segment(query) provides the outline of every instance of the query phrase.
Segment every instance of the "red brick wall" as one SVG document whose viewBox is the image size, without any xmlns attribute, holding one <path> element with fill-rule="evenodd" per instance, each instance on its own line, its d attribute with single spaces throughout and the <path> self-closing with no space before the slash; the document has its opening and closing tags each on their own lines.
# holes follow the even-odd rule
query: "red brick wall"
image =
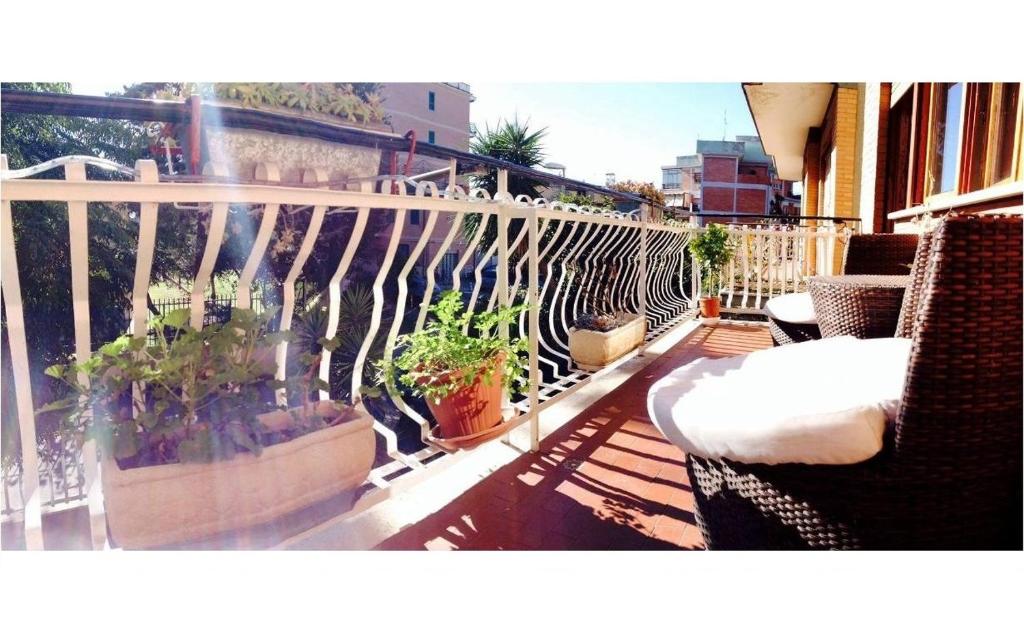
<svg viewBox="0 0 1024 629">
<path fill-rule="evenodd" d="M 706 212 L 732 212 L 733 208 L 733 200 L 734 190 L 731 188 L 725 188 L 703 187 L 702 210 Z"/>
<path fill-rule="evenodd" d="M 766 212 L 765 197 L 765 191 L 753 189 L 739 189 L 737 192 L 737 212 L 762 214 Z"/>
<path fill-rule="evenodd" d="M 770 184 L 770 180 L 767 168 L 762 166 L 749 166 L 741 163 L 739 169 L 738 182 L 743 183 L 767 185 Z"/>
<path fill-rule="evenodd" d="M 736 181 L 736 162 L 735 158 L 709 156 L 705 155 L 703 159 L 703 181 L 726 182 L 732 183 Z"/>
</svg>

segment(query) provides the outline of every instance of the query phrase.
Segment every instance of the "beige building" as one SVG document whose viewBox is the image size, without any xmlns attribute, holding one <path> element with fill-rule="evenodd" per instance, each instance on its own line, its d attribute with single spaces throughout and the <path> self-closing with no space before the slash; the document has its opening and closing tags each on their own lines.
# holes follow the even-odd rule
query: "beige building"
<svg viewBox="0 0 1024 629">
<path fill-rule="evenodd" d="M 466 83 L 383 83 L 381 93 L 384 100 L 383 105 L 393 131 L 403 135 L 411 130 L 416 132 L 417 143 L 435 144 L 468 152 L 470 137 L 470 105 L 475 99 Z M 398 254 L 400 260 L 407 259 L 427 225 L 428 217 L 425 211 L 411 210 L 406 213 Z M 412 284 L 420 282 L 429 260 L 433 258 L 451 227 L 448 217 L 441 217 L 436 223 L 414 270 Z M 450 280 L 451 271 L 466 245 L 459 236 L 439 264 L 439 278 Z M 447 161 L 415 155 L 409 173 L 414 175 L 448 167 Z M 399 153 L 399 168 L 403 170 L 408 153 Z"/>
<path fill-rule="evenodd" d="M 470 105 L 475 99 L 466 83 L 383 83 L 381 93 L 384 100 L 383 105 L 394 132 L 404 134 L 411 130 L 416 132 L 418 142 L 436 144 L 464 151 L 468 150 L 470 135 Z"/>
</svg>

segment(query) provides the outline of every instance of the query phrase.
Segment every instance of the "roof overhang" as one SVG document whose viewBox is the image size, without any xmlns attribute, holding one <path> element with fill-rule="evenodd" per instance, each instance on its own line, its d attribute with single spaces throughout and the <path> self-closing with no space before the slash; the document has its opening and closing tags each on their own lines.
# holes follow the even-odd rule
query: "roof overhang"
<svg viewBox="0 0 1024 629">
<path fill-rule="evenodd" d="M 784 180 L 797 181 L 802 179 L 804 150 L 810 127 L 821 127 L 834 87 L 834 83 L 744 83 L 743 87 L 748 105 L 766 153 L 773 158 L 779 177 Z"/>
</svg>

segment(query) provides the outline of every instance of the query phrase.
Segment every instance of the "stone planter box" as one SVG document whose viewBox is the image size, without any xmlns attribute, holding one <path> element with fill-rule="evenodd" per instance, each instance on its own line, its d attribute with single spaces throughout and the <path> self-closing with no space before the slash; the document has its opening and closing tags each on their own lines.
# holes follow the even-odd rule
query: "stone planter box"
<svg viewBox="0 0 1024 629">
<path fill-rule="evenodd" d="M 260 456 L 242 453 L 227 461 L 163 465 L 122 470 L 113 459 L 105 458 L 102 468 L 102 482 L 108 525 L 114 542 L 125 548 L 145 548 L 187 542 L 260 525 L 360 486 L 366 479 L 374 461 L 375 443 L 372 417 L 358 407 L 356 416 L 346 422 L 307 434 L 287 442 L 266 447 Z M 268 417 L 264 424 L 277 424 L 281 418 Z"/>
<path fill-rule="evenodd" d="M 581 330 L 574 327 L 569 330 L 569 343 L 570 355 L 579 368 L 595 371 L 609 364 L 642 344 L 646 333 L 646 319 L 637 314 L 627 315 L 626 323 L 610 331 Z"/>
<path fill-rule="evenodd" d="M 303 172 L 307 170 L 322 170 L 329 180 L 377 176 L 380 165 L 381 151 L 377 149 L 342 144 L 320 139 L 288 135 L 258 130 L 207 126 L 204 130 L 208 162 L 224 165 L 229 176 L 245 178 L 252 177 L 258 164 L 269 163 L 276 165 L 282 182 L 295 183 L 303 181 Z M 266 109 L 266 111 L 325 122 L 340 127 L 380 130 L 376 125 L 346 125 L 337 120 L 314 114 L 297 115 L 293 109 Z M 225 109 L 231 105 L 219 104 Z"/>
</svg>

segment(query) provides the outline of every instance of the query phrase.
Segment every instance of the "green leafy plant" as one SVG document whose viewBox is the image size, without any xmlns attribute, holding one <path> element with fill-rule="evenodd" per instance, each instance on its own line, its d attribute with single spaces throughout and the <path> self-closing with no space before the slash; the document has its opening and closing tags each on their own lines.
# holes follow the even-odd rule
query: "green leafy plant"
<svg viewBox="0 0 1024 629">
<path fill-rule="evenodd" d="M 384 121 L 385 116 L 379 91 L 379 83 L 306 83 L 250 82 L 246 83 L 145 83 L 136 85 L 130 95 L 176 99 L 198 94 L 204 98 L 235 102 L 245 108 L 278 107 L 332 116 L 362 123 L 378 123 Z"/>
<path fill-rule="evenodd" d="M 702 277 L 702 287 L 706 296 L 713 297 L 718 295 L 722 287 L 722 275 L 724 267 L 731 260 L 734 253 L 734 248 L 730 242 L 727 230 L 720 225 L 712 223 L 705 230 L 692 238 L 689 243 L 690 252 L 701 267 Z"/>
<path fill-rule="evenodd" d="M 504 339 L 495 333 L 498 326 L 512 324 L 529 307 L 525 305 L 501 307 L 493 311 L 475 314 L 464 310 L 460 294 L 456 291 L 446 291 L 430 310 L 434 317 L 422 330 L 396 338 L 396 358 L 377 361 L 377 382 L 393 390 L 400 384 L 411 390 L 414 395 L 425 397 L 436 402 L 473 383 L 479 375 L 484 384 L 491 384 L 501 357 L 505 357 L 501 376 L 502 387 L 511 392 L 521 391 L 526 381 L 522 376 L 527 345 L 525 337 L 516 340 Z M 470 329 L 476 330 L 476 337 L 466 333 Z"/>
<path fill-rule="evenodd" d="M 260 454 L 264 447 L 325 426 L 325 421 L 339 421 L 347 415 L 342 410 L 328 418 L 307 403 L 292 411 L 289 426 L 272 428 L 262 424 L 257 415 L 276 409 L 274 390 L 296 391 L 302 401 L 309 401 L 315 392 L 326 388 L 326 383 L 316 377 L 320 354 L 305 354 L 302 359 L 305 370 L 285 380 L 274 379 L 273 351 L 278 342 L 292 338 L 290 332 L 272 332 L 268 329 L 277 309 L 272 308 L 260 314 L 246 309 L 234 309 L 229 321 L 196 329 L 189 326 L 189 309 L 172 311 L 154 321 L 155 343 L 150 344 L 145 337 L 124 336 L 104 345 L 80 365 L 74 362 L 50 366 L 45 373 L 65 382 L 72 394 L 44 407 L 38 412 L 59 414 L 62 432 L 69 441 L 96 438 L 101 447 L 126 468 L 177 462 L 202 462 L 231 458 L 242 451 Z M 320 345 L 333 346 L 325 338 Z"/>
<path fill-rule="evenodd" d="M 611 212 L 616 210 L 615 203 L 611 198 L 603 196 L 595 197 L 590 196 L 584 193 L 576 192 L 564 192 L 559 194 L 556 200 L 559 202 Z"/>
<path fill-rule="evenodd" d="M 638 182 L 629 180 L 612 184 L 611 188 L 618 191 L 635 194 L 644 198 L 653 205 L 660 206 L 665 206 L 665 196 L 661 189 L 651 182 Z"/>
</svg>

